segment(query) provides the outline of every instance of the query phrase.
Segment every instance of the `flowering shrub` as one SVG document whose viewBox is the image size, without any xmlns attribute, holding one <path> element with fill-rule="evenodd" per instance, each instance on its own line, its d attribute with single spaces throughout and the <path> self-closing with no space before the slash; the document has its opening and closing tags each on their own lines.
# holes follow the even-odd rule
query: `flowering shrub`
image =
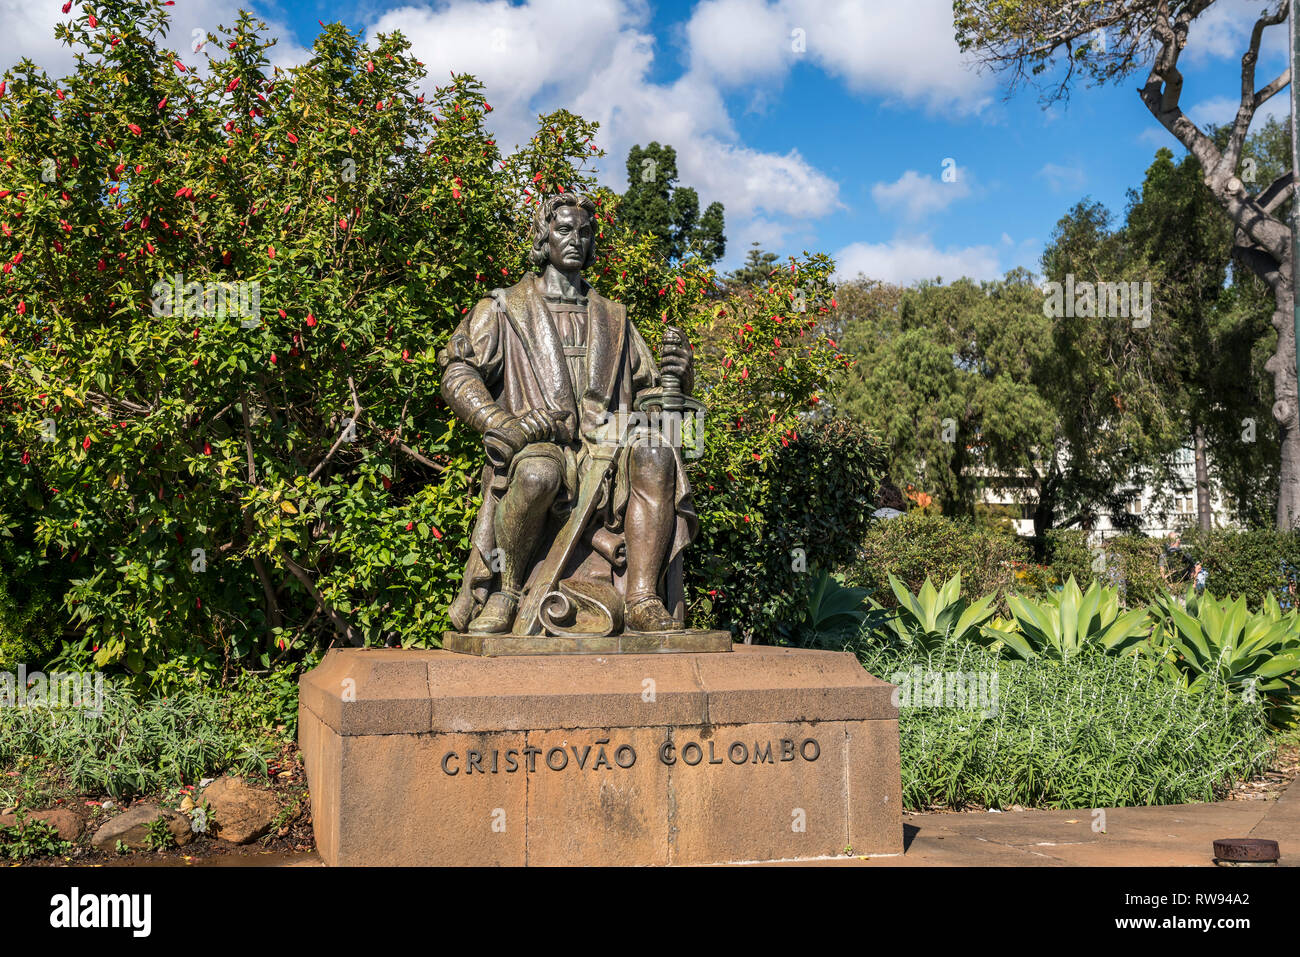
<svg viewBox="0 0 1300 957">
<path fill-rule="evenodd" d="M 25 60 L 3 74 L 0 91 L 0 534 L 24 543 L 74 620 L 77 655 L 143 672 L 182 650 L 272 666 L 328 641 L 436 643 L 466 555 L 483 454 L 477 437 L 455 422 L 438 397 L 437 350 L 476 299 L 524 275 L 530 209 L 545 192 L 592 190 L 600 204 L 602 257 L 588 276 L 604 294 L 624 301 L 654 347 L 664 323 L 680 324 L 700 347 L 696 389 L 711 406 L 702 458 L 691 465 L 696 486 L 729 490 L 705 500 L 706 536 L 760 515 L 747 499 L 842 360 L 813 327 L 831 264 L 823 256 L 795 262 L 765 292 L 732 306 L 700 262 L 668 263 L 617 224 L 617 196 L 593 187 L 596 125 L 562 110 L 542 118 L 533 140 L 508 155 L 484 126 L 492 107 L 472 76 L 432 88 L 401 35 L 379 36 L 372 48 L 338 24 L 324 28 L 303 66 L 271 68 L 264 26 L 245 15 L 194 53 L 166 47 L 167 4 L 158 0 L 105 0 L 79 9 L 56 33 L 87 50 L 73 74 L 56 80 Z"/>
</svg>

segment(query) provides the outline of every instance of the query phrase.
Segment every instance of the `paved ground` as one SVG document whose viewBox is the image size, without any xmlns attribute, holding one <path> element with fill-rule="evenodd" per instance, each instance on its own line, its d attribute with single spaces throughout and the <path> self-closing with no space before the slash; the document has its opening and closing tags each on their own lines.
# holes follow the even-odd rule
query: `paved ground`
<svg viewBox="0 0 1300 957">
<path fill-rule="evenodd" d="M 1213 840 L 1234 837 L 1266 838 L 1278 841 L 1282 866 L 1300 866 L 1300 778 L 1278 800 L 1236 800 L 1207 804 L 1105 809 L 1103 831 L 1095 831 L 1093 811 L 1041 811 L 908 814 L 904 816 L 905 854 L 853 862 L 884 866 L 999 866 L 1213 866 Z"/>
</svg>

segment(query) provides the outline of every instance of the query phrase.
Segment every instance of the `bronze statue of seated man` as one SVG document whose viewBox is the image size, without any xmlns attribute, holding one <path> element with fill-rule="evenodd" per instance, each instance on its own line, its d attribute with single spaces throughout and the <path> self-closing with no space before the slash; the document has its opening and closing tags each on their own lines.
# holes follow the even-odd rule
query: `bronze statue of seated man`
<svg viewBox="0 0 1300 957">
<path fill-rule="evenodd" d="M 481 483 L 482 501 L 461 588 L 448 613 L 454 628 L 473 634 L 594 634 L 675 632 L 683 627 L 680 553 L 696 535 L 697 521 L 677 439 L 637 409 L 701 408 L 690 396 L 694 377 L 690 346 L 675 328 L 666 334 L 659 365 L 622 305 L 600 295 L 581 276 L 594 259 L 596 206 L 587 196 L 562 194 L 542 200 L 535 216 L 531 262 L 540 271 L 477 302 L 439 354 L 443 396 L 458 417 L 482 435 L 487 455 Z"/>
</svg>

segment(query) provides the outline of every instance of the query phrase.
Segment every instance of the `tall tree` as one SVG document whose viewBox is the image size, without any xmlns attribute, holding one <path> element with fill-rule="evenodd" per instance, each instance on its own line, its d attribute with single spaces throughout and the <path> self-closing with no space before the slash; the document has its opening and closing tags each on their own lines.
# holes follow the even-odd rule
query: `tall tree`
<svg viewBox="0 0 1300 957">
<path fill-rule="evenodd" d="M 694 250 L 708 265 L 716 262 L 726 254 L 724 206 L 718 202 L 711 203 L 701 216 L 698 195 L 694 188 L 677 185 L 678 175 L 676 152 L 672 146 L 651 142 L 647 147 L 633 146 L 627 156 L 628 187 L 618 208 L 621 221 L 632 230 L 654 236 L 663 254 L 672 261 L 679 261 Z"/>
<path fill-rule="evenodd" d="M 1297 392 L 1295 331 L 1293 321 L 1294 287 L 1290 229 L 1280 212 L 1291 192 L 1295 172 L 1288 168 L 1259 193 L 1251 193 L 1243 182 L 1242 157 L 1251 123 L 1259 108 L 1291 82 L 1288 69 L 1259 87 L 1255 75 L 1263 31 L 1286 21 L 1291 0 L 1278 0 L 1256 20 L 1241 62 L 1239 108 L 1224 140 L 1218 141 L 1187 118 L 1180 105 L 1183 80 L 1178 64 L 1187 42 L 1190 25 L 1221 0 L 1099 0 L 1093 3 L 1061 3 L 1056 0 L 1005 0 L 994 5 L 977 0 L 953 0 L 954 20 L 960 48 L 975 52 L 985 65 L 1011 72 L 1011 88 L 1028 79 L 1046 74 L 1064 58 L 1064 70 L 1055 72 L 1045 90 L 1047 100 L 1064 97 L 1079 73 L 1097 83 L 1118 82 L 1144 67 L 1149 72 L 1138 94 L 1152 115 L 1195 156 L 1205 174 L 1205 184 L 1235 230 L 1233 253 L 1267 284 L 1273 295 L 1272 323 L 1278 334 L 1275 349 L 1266 366 L 1274 381 L 1275 403 L 1271 411 L 1280 431 L 1280 467 L 1275 522 L 1282 529 L 1300 526 L 1300 397 Z"/>
<path fill-rule="evenodd" d="M 973 515 L 985 488 L 1015 486 L 1025 504 L 1050 491 L 1041 479 L 1037 450 L 1053 448 L 1057 414 L 1036 380 L 1050 346 L 1050 322 L 1042 312 L 1042 295 L 1027 272 L 1019 269 L 998 282 L 977 283 L 965 278 L 949 285 L 927 282 L 906 290 L 862 278 L 837 288 L 837 318 L 843 325 L 842 350 L 859 360 L 844 373 L 834 396 L 836 407 L 880 431 L 888 448 L 888 480 L 900 488 L 910 485 L 936 498 L 946 513 Z"/>
<path fill-rule="evenodd" d="M 1218 400 L 1213 319 L 1226 281 L 1231 244 L 1231 230 L 1202 181 L 1203 173 L 1194 156 L 1189 155 L 1177 164 L 1171 151 L 1162 147 L 1149 168 L 1141 190 L 1129 190 L 1125 237 L 1131 255 L 1146 263 L 1161 307 L 1155 338 L 1168 345 L 1162 354 L 1161 379 L 1173 407 L 1182 410 L 1193 445 L 1198 526 L 1208 531 L 1212 524 L 1206 429 L 1206 420 Z M 1134 335 L 1148 335 L 1152 326 L 1134 330 Z"/>
</svg>

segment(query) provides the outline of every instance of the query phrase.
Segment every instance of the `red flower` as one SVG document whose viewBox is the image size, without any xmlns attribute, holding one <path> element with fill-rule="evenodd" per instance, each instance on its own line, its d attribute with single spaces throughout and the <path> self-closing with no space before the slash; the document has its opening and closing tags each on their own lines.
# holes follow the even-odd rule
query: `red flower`
<svg viewBox="0 0 1300 957">
<path fill-rule="evenodd" d="M 209 443 L 205 440 L 204 447 L 204 455 L 210 456 L 212 451 Z"/>
<path fill-rule="evenodd" d="M 19 315 L 24 315 L 26 312 L 26 308 L 25 301 L 20 301 L 17 307 L 17 311 Z"/>
<path fill-rule="evenodd" d="M 232 79 L 226 88 L 226 92 L 233 92 L 238 86 L 240 81 L 240 77 L 236 77 Z"/>
<path fill-rule="evenodd" d="M 411 531 L 414 527 L 414 521 L 410 521 L 405 528 L 406 531 Z"/>
<path fill-rule="evenodd" d="M 386 476 L 381 476 L 383 486 L 386 490 L 391 489 L 392 483 L 391 479 Z"/>
<path fill-rule="evenodd" d="M 485 102 L 484 107 L 484 112 L 491 112 L 493 109 L 490 104 Z"/>
<path fill-rule="evenodd" d="M 269 258 L 274 259 L 276 254 L 275 246 L 268 246 L 268 254 Z"/>
<path fill-rule="evenodd" d="M 366 71 L 369 73 L 373 73 L 374 69 L 374 65 L 372 61 L 368 60 L 365 64 Z"/>
<path fill-rule="evenodd" d="M 61 9 L 62 13 L 66 14 L 70 11 L 72 4 L 72 0 L 67 0 L 63 5 Z"/>
<path fill-rule="evenodd" d="M 30 454 L 28 451 L 24 451 L 23 455 L 21 460 L 23 465 L 29 464 L 30 460 Z"/>
<path fill-rule="evenodd" d="M 103 272 L 106 268 L 106 264 L 105 260 L 101 258 L 97 263 L 97 270 Z"/>
<path fill-rule="evenodd" d="M 317 323 L 317 321 L 313 314 L 309 313 L 306 319 L 306 325 L 309 327 L 314 327 Z"/>
<path fill-rule="evenodd" d="M 294 133 L 287 134 L 287 138 L 291 143 L 297 145 L 298 139 Z"/>
<path fill-rule="evenodd" d="M 460 199 L 461 194 L 459 190 L 453 187 L 452 194 L 454 199 Z"/>
<path fill-rule="evenodd" d="M 175 59 L 174 64 L 178 71 L 185 72 L 187 68 L 185 66 L 181 61 Z"/>
<path fill-rule="evenodd" d="M 157 105 L 157 109 L 162 110 L 166 105 L 169 97 L 165 96 Z"/>
<path fill-rule="evenodd" d="M 92 29 L 97 27 L 98 21 L 94 14 L 89 14 L 88 21 L 89 25 Z"/>
<path fill-rule="evenodd" d="M 88 449 L 91 444 L 91 439 L 89 435 L 84 438 L 83 443 L 83 449 Z"/>
<path fill-rule="evenodd" d="M 133 135 L 139 136 L 142 132 L 140 127 L 133 123 L 128 124 L 128 128 Z"/>
<path fill-rule="evenodd" d="M 278 361 L 276 353 L 272 352 L 270 356 L 270 362 L 275 365 Z"/>
</svg>

